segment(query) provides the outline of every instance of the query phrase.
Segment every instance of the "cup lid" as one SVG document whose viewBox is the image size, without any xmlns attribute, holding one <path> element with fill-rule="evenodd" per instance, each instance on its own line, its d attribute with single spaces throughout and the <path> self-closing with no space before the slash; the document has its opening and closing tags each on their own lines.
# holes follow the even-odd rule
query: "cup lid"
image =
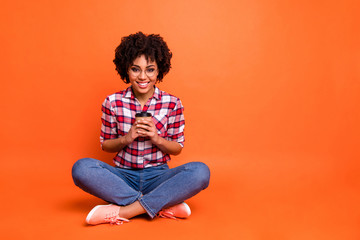
<svg viewBox="0 0 360 240">
<path fill-rule="evenodd" d="M 151 113 L 147 112 L 138 112 L 140 113 L 136 113 L 135 117 L 150 117 L 153 115 Z"/>
</svg>

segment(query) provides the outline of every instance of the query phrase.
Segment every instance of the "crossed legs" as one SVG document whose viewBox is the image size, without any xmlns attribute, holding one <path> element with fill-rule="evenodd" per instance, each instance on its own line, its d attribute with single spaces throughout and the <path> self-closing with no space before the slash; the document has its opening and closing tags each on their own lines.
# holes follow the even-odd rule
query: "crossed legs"
<svg viewBox="0 0 360 240">
<path fill-rule="evenodd" d="M 195 195 L 199 192 L 207 187 L 209 183 L 210 173 L 209 168 L 204 164 L 200 162 L 191 162 L 169 170 L 166 164 L 161 166 L 138 170 L 130 170 L 114 167 L 95 159 L 89 158 L 85 158 L 77 161 L 74 165 L 72 171 L 74 182 L 80 188 L 89 193 L 106 201 L 120 206 L 119 215 L 125 218 L 131 218 L 141 214 L 146 213 L 153 219 L 159 211 L 165 208 L 173 206 Z"/>
</svg>

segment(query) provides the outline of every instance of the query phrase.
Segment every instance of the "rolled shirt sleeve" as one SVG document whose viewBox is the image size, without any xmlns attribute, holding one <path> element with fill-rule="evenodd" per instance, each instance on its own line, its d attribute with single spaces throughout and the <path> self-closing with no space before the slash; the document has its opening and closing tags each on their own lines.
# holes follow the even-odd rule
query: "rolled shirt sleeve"
<svg viewBox="0 0 360 240">
<path fill-rule="evenodd" d="M 183 148 L 184 146 L 185 139 L 184 134 L 184 130 L 185 124 L 184 113 L 183 115 L 184 108 L 182 104 L 180 99 L 177 99 L 176 104 L 174 108 L 170 113 L 168 119 L 168 126 L 166 139 L 170 141 L 175 141 L 179 143 Z"/>
<path fill-rule="evenodd" d="M 118 137 L 118 131 L 117 126 L 116 115 L 114 109 L 111 105 L 109 98 L 106 98 L 103 103 L 102 106 L 102 115 L 101 119 L 102 125 L 101 123 L 100 143 L 102 147 L 104 140 L 119 138 Z"/>
</svg>

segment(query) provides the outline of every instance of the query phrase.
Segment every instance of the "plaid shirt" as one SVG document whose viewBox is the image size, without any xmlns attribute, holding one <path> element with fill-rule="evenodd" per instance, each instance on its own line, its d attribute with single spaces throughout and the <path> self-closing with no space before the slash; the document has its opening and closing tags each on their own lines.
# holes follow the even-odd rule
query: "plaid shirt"
<svg viewBox="0 0 360 240">
<path fill-rule="evenodd" d="M 106 98 L 102 105 L 102 122 L 100 138 L 101 146 L 105 140 L 118 138 L 127 134 L 135 121 L 135 114 L 143 110 L 151 113 L 159 135 L 167 140 L 178 142 L 183 148 L 184 138 L 184 128 L 185 124 L 183 112 L 183 107 L 180 99 L 165 92 L 159 90 L 156 86 L 154 94 L 148 101 L 142 110 L 140 103 L 135 97 L 130 86 L 126 89 L 111 95 Z M 113 159 L 116 166 L 129 169 L 134 168 L 146 168 L 163 164 L 170 160 L 170 156 L 162 152 L 156 145 L 152 144 L 149 138 L 137 137 L 131 144 L 124 147 Z"/>
</svg>

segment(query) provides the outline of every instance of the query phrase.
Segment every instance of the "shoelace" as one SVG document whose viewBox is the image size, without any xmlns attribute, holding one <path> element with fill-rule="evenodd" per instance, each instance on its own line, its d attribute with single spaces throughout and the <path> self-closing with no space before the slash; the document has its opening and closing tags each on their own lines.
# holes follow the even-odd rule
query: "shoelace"
<svg viewBox="0 0 360 240">
<path fill-rule="evenodd" d="M 176 220 L 178 220 L 174 215 L 174 213 L 170 211 L 161 211 L 157 214 L 161 217 L 164 218 L 168 218 Z"/>
<path fill-rule="evenodd" d="M 125 218 L 119 217 L 117 212 L 111 212 L 113 213 L 109 214 L 105 217 L 105 221 L 110 223 L 112 225 L 120 225 L 124 223 L 125 222 L 129 222 L 131 221 Z"/>
</svg>

